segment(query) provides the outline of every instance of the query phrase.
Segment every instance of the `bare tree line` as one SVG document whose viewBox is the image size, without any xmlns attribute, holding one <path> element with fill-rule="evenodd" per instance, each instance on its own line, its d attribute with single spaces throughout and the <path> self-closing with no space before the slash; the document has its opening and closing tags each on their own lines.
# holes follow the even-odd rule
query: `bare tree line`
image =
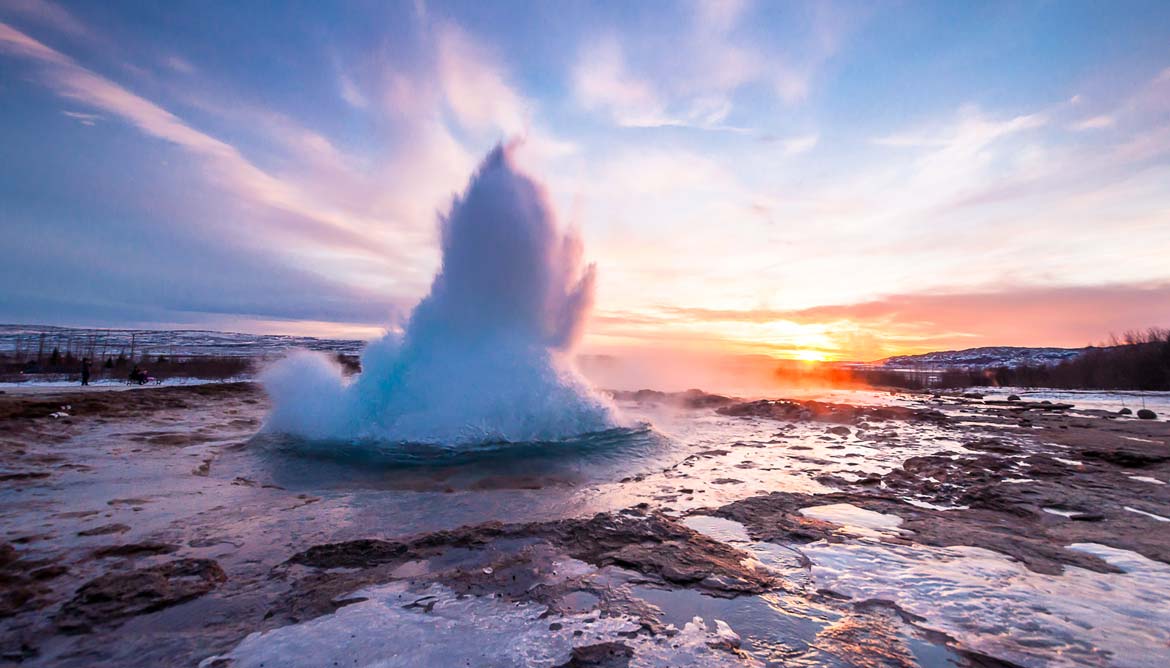
<svg viewBox="0 0 1170 668">
<path fill-rule="evenodd" d="M 858 374 L 867 384 L 920 389 L 988 386 L 1041 387 L 1060 389 L 1170 391 L 1170 329 L 1153 327 L 1145 330 L 1132 330 L 1119 335 L 1111 335 L 1106 343 L 1055 365 L 1033 365 L 979 369 L 949 369 L 930 374 L 910 374 L 884 369 L 862 370 Z"/>
</svg>

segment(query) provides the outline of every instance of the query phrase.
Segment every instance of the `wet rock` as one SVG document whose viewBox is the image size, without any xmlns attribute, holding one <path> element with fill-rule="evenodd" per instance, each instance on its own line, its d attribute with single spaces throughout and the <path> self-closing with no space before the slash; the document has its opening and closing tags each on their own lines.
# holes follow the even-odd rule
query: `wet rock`
<svg viewBox="0 0 1170 668">
<path fill-rule="evenodd" d="M 68 567 L 57 564 L 34 569 L 28 575 L 34 580 L 41 581 L 45 581 L 57 578 L 69 572 Z"/>
<path fill-rule="evenodd" d="M 550 538 L 571 556 L 597 566 L 616 565 L 677 584 L 691 584 L 713 595 L 728 596 L 750 593 L 761 593 L 780 585 L 775 579 L 766 573 L 744 565 L 748 555 L 742 551 L 698 533 L 675 520 L 656 513 L 645 516 L 604 513 L 587 520 L 563 520 L 534 530 Z"/>
<path fill-rule="evenodd" d="M 919 664 L 900 633 L 893 613 L 874 609 L 863 617 L 854 615 L 844 617 L 834 622 L 817 634 L 814 646 L 821 658 L 820 665 L 840 665 L 861 668 L 917 668 Z"/>
<path fill-rule="evenodd" d="M 1012 453 L 1017 451 L 1017 448 L 1005 443 L 1002 439 L 992 437 L 981 439 L 964 444 L 964 447 L 969 450 L 975 450 L 984 452 L 1003 453 Z"/>
<path fill-rule="evenodd" d="M 1007 401 L 1021 401 L 1021 397 L 1016 394 L 1012 394 L 1007 397 Z"/>
<path fill-rule="evenodd" d="M 707 458 L 713 458 L 725 456 L 731 452 L 725 449 L 708 449 L 695 453 L 695 456 Z"/>
<path fill-rule="evenodd" d="M 1151 410 L 1145 408 L 1138 410 L 1136 414 L 1139 419 L 1148 420 L 1152 420 L 1158 418 L 1155 412 Z"/>
<path fill-rule="evenodd" d="M 805 421 L 828 422 L 842 425 L 853 424 L 864 421 L 909 420 L 922 420 L 936 422 L 945 422 L 949 419 L 939 411 L 895 406 L 859 406 L 813 401 L 767 400 L 733 403 L 717 409 L 716 413 L 736 417 L 760 417 L 790 422 Z"/>
<path fill-rule="evenodd" d="M 0 619 L 13 616 L 25 610 L 41 608 L 48 604 L 48 597 L 52 590 L 43 583 L 64 573 L 68 569 L 43 560 L 32 560 L 25 558 L 12 544 L 0 543 Z"/>
<path fill-rule="evenodd" d="M 798 512 L 800 507 L 818 504 L 811 496 L 782 493 L 773 493 L 740 500 L 711 511 L 710 514 L 739 522 L 747 527 L 752 536 L 759 540 L 781 543 L 806 543 L 827 539 L 836 533 L 836 526 L 824 521 L 805 517 Z"/>
<path fill-rule="evenodd" d="M 147 556 L 167 554 L 177 551 L 179 546 L 172 544 L 148 542 L 108 546 L 94 550 L 93 555 L 96 558 L 130 557 Z"/>
<path fill-rule="evenodd" d="M 598 571 L 565 566 L 566 557 L 600 568 L 613 565 L 638 574 L 638 580 L 651 584 L 688 587 L 713 596 L 728 598 L 766 592 L 783 584 L 753 562 L 746 553 L 694 531 L 674 519 L 633 509 L 589 518 L 514 525 L 487 524 L 428 534 L 402 541 L 364 540 L 315 546 L 295 555 L 272 572 L 273 577 L 292 580 L 290 588 L 267 612 L 265 626 L 297 622 L 328 614 L 350 602 L 344 596 L 365 586 L 397 579 L 422 577 L 443 584 L 459 594 L 497 597 L 507 601 L 533 601 L 555 612 L 571 611 L 585 599 L 587 606 L 597 605 L 602 614 L 627 614 L 643 620 L 644 628 L 659 629 L 657 611 L 642 600 L 591 588 L 588 579 Z M 425 563 L 425 576 L 417 569 Z"/>
<path fill-rule="evenodd" d="M 828 433 L 844 437 L 849 436 L 851 432 L 850 429 L 844 426 L 836 426 L 828 429 L 827 431 Z"/>
<path fill-rule="evenodd" d="M 370 539 L 363 539 L 345 542 L 318 545 L 296 554 L 287 561 L 293 563 L 322 569 L 343 568 L 367 568 L 398 560 L 406 553 L 407 547 L 404 543 Z"/>
<path fill-rule="evenodd" d="M 642 403 L 656 403 L 663 402 L 670 396 L 666 393 L 661 391 L 645 389 L 634 391 L 622 391 L 612 390 L 608 392 L 614 399 L 626 401 L 636 401 Z"/>
<path fill-rule="evenodd" d="M 1125 468 L 1144 468 L 1170 461 L 1170 453 L 1149 452 L 1130 448 L 1117 448 L 1108 450 L 1102 449 L 1088 449 L 1080 451 L 1080 456 L 1085 459 L 1110 463 Z"/>
<path fill-rule="evenodd" d="M 261 391 L 256 384 L 248 382 L 226 382 L 200 385 L 150 388 L 149 392 L 62 392 L 51 398 L 35 399 L 19 395 L 5 396 L 0 403 L 0 420 L 19 420 L 43 418 L 61 410 L 62 406 L 68 406 L 71 416 L 83 418 L 100 417 L 104 419 L 140 416 L 145 413 L 160 410 L 175 410 L 189 407 L 192 401 L 203 399 L 216 401 L 225 399 L 258 395 Z M 257 399 L 244 399 L 245 403 L 256 403 Z"/>
<path fill-rule="evenodd" d="M 37 480 L 50 477 L 51 473 L 42 471 L 23 471 L 19 472 L 5 473 L 0 474 L 0 482 L 20 481 L 31 480 Z"/>
<path fill-rule="evenodd" d="M 627 668 L 634 654 L 633 649 L 624 644 L 616 642 L 606 642 L 590 645 L 574 647 L 569 661 L 559 665 L 555 668 Z"/>
<path fill-rule="evenodd" d="M 653 390 L 643 389 L 636 391 L 626 391 L 610 390 L 606 392 L 615 399 L 623 401 L 635 401 L 641 403 L 657 404 L 662 403 L 694 409 L 709 408 L 720 406 L 735 402 L 733 398 L 721 395 L 711 394 L 698 389 L 690 389 L 683 392 L 675 392 L 669 393 Z"/>
<path fill-rule="evenodd" d="M 16 664 L 32 658 L 36 656 L 37 652 L 36 648 L 24 642 L 16 644 L 0 646 L 0 659 Z"/>
<path fill-rule="evenodd" d="M 620 513 L 601 513 L 589 519 L 573 519 L 521 525 L 503 525 L 493 523 L 428 534 L 408 541 L 398 542 L 369 539 L 314 546 L 291 557 L 287 563 L 322 569 L 390 567 L 410 560 L 426 558 L 450 547 L 479 547 L 499 538 L 544 540 L 572 557 L 599 567 L 615 565 L 672 583 L 690 584 L 715 596 L 734 596 L 747 593 L 761 593 L 780 585 L 771 575 L 745 565 L 746 553 L 696 532 L 677 521 L 660 514 L 631 509 Z"/>
<path fill-rule="evenodd" d="M 100 526 L 80 531 L 76 535 L 86 537 L 123 533 L 130 530 L 130 527 L 124 524 L 116 523 Z"/>
<path fill-rule="evenodd" d="M 714 646 L 727 650 L 734 650 L 739 648 L 743 642 L 741 638 L 725 621 L 716 619 L 714 622 L 716 626 L 716 634 L 718 641 Z"/>
<path fill-rule="evenodd" d="M 681 394 L 680 400 L 683 405 L 689 408 L 707 408 L 726 405 L 736 400 L 726 396 L 714 394 L 710 394 L 698 389 L 689 389 Z"/>
<path fill-rule="evenodd" d="M 146 614 L 188 601 L 208 593 L 226 580 L 226 575 L 216 561 L 208 559 L 180 559 L 158 565 L 121 572 L 108 573 L 89 582 L 78 589 L 73 598 L 64 604 L 55 619 L 58 628 L 64 633 L 89 633 L 99 626 L 119 624 L 129 617 Z"/>
<path fill-rule="evenodd" d="M 872 494 L 835 493 L 815 496 L 795 493 L 775 492 L 767 495 L 740 500 L 717 509 L 703 512 L 741 522 L 754 539 L 782 543 L 801 543 L 816 540 L 839 540 L 838 525 L 805 518 L 798 511 L 804 507 L 836 503 L 849 503 L 866 510 L 899 516 L 903 521 L 899 528 L 910 531 L 914 542 L 941 547 L 967 545 L 986 548 L 1015 557 L 1031 570 L 1047 574 L 1059 574 L 1066 564 L 1102 572 L 1117 572 L 1116 568 L 1091 555 L 1065 549 L 1069 541 L 1049 536 L 1036 513 L 1021 509 L 1021 502 L 1006 495 L 995 501 L 987 501 L 987 506 L 999 505 L 1006 509 L 968 509 L 938 510 L 915 507 L 897 498 Z M 1146 550 L 1155 558 L 1160 554 L 1155 550 Z"/>
</svg>

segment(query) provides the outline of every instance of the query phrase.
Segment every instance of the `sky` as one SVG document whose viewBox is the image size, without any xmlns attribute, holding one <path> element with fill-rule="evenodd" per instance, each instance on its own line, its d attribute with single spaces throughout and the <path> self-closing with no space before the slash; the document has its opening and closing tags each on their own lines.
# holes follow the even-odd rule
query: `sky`
<svg viewBox="0 0 1170 668">
<path fill-rule="evenodd" d="M 546 185 L 563 224 L 578 229 L 597 272 L 597 300 L 583 350 L 602 354 L 643 350 L 758 354 L 801 359 L 875 360 L 889 355 L 988 345 L 1082 346 L 1137 327 L 1170 326 L 1170 2 L 1151 2 L 486 2 L 82 2 L 0 1 L 0 322 L 112 327 L 175 327 L 367 338 L 400 323 L 427 290 L 439 263 L 437 221 L 492 146 L 520 137 L 522 165 Z"/>
</svg>

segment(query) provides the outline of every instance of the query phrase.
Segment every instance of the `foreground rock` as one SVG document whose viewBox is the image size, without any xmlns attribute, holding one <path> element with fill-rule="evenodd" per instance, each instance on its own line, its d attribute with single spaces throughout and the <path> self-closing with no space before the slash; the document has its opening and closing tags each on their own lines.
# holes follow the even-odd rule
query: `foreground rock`
<svg viewBox="0 0 1170 668">
<path fill-rule="evenodd" d="M 401 470 L 366 461 L 349 466 L 322 460 L 338 474 L 310 487 L 295 475 L 318 465 L 258 447 L 251 434 L 263 419 L 263 395 L 252 385 L 0 397 L 0 441 L 8 519 L 0 552 L 1 611 L 0 660 L 55 667 L 187 665 L 228 654 L 250 635 L 298 623 L 337 624 L 375 603 L 389 588 L 404 592 L 384 609 L 425 626 L 437 618 L 473 635 L 480 621 L 442 608 L 489 610 L 493 619 L 531 610 L 532 637 L 573 635 L 586 616 L 595 628 L 621 619 L 620 632 L 578 637 L 551 665 L 616 666 L 650 663 L 648 649 L 677 643 L 694 615 L 708 622 L 696 639 L 734 663 L 746 654 L 779 665 L 828 666 L 1007 665 L 973 653 L 956 638 L 918 635 L 929 626 L 883 595 L 868 599 L 816 582 L 817 554 L 861 547 L 926 554 L 935 546 L 978 545 L 1013 557 L 1035 572 L 1087 578 L 1119 576 L 1066 572 L 1071 565 L 1098 572 L 1115 570 L 1092 553 L 1067 549 L 1070 542 L 1101 543 L 1167 561 L 1170 478 L 1170 424 L 1029 402 L 1016 407 L 963 397 L 880 397 L 907 405 L 893 408 L 799 401 L 746 402 L 704 393 L 639 393 L 643 402 L 684 406 L 703 421 L 703 438 L 653 449 L 654 464 L 588 480 L 520 470 L 486 474 L 472 464 Z M 900 526 L 859 537 L 844 526 L 803 515 L 801 508 L 845 503 L 902 519 Z M 678 517 L 700 511 L 742 521 L 753 536 L 785 547 L 747 545 L 717 520 Z M 322 636 L 325 645 L 352 637 L 347 630 Z M 687 527 L 701 527 L 728 540 L 720 543 Z M 286 628 L 281 638 L 301 637 L 306 628 Z M 631 461 L 645 454 L 604 451 Z M 68 418 L 50 417 L 68 404 Z M 930 644 L 927 660 L 916 640 Z"/>
<path fill-rule="evenodd" d="M 887 541 L 907 544 L 911 542 L 942 547 L 965 545 L 985 548 L 1014 557 L 1036 572 L 1058 575 L 1067 564 L 1101 572 L 1117 572 L 1112 567 L 1092 555 L 1064 549 L 1064 545 L 1039 516 L 1022 517 L 1010 513 L 973 509 L 938 510 L 916 507 L 896 498 L 861 494 L 841 493 L 816 496 L 778 492 L 736 502 L 709 512 L 744 524 L 754 539 L 784 544 L 805 543 L 821 540 L 840 542 L 849 538 L 840 525 L 803 516 L 799 511 L 803 508 L 838 503 L 849 504 L 865 510 L 899 517 L 903 520 L 899 528 L 911 533 L 883 537 Z M 1147 545 L 1156 553 L 1161 553 L 1160 547 Z"/>
<path fill-rule="evenodd" d="M 608 390 L 607 394 L 618 401 L 634 401 L 648 405 L 661 404 L 693 409 L 714 408 L 734 403 L 740 400 L 727 396 L 708 393 L 698 389 L 692 389 L 681 392 L 665 392 L 648 389 L 633 391 Z"/>
<path fill-rule="evenodd" d="M 962 452 L 911 457 L 889 473 L 848 479 L 824 474 L 819 480 L 841 491 L 831 494 L 813 495 L 779 492 L 751 497 L 708 512 L 744 523 L 756 539 L 789 543 L 805 543 L 821 539 L 842 540 L 838 526 L 801 516 L 801 507 L 841 503 L 902 518 L 905 537 L 887 536 L 890 541 L 907 540 L 934 546 L 966 545 L 986 548 L 1015 557 L 1036 573 L 1056 574 L 1069 565 L 1104 572 L 1116 570 L 1095 557 L 1066 547 L 1075 543 L 1099 543 L 1131 551 L 1170 564 L 1170 532 L 1164 530 L 1170 509 L 1170 430 L 1163 425 L 1055 415 L 1038 419 L 1025 440 L 988 437 L 968 440 Z"/>
<path fill-rule="evenodd" d="M 803 401 L 783 400 L 758 400 L 727 405 L 716 410 L 720 414 L 737 417 L 759 417 L 785 421 L 810 421 L 843 424 L 857 424 L 864 421 L 879 421 L 896 420 L 946 422 L 948 418 L 938 410 L 913 408 L 898 406 L 859 406 L 807 400 Z"/>
<path fill-rule="evenodd" d="M 273 612 L 296 622 L 338 609 L 337 597 L 365 585 L 393 580 L 400 567 L 461 549 L 477 551 L 486 564 L 472 568 L 466 564 L 429 576 L 461 592 L 503 592 L 517 600 L 551 603 L 558 592 L 527 589 L 530 583 L 507 574 L 515 565 L 516 544 L 524 544 L 530 558 L 533 553 L 561 554 L 598 568 L 615 566 L 643 575 L 647 582 L 667 586 L 687 586 L 713 596 L 726 597 L 762 593 L 783 586 L 775 577 L 753 565 L 746 553 L 694 531 L 675 520 L 656 513 L 632 510 L 598 515 L 592 518 L 520 525 L 487 524 L 434 533 L 405 541 L 365 539 L 313 546 L 289 558 L 276 574 L 296 580 L 292 592 Z M 500 546 L 499 552 L 510 555 L 503 564 L 492 562 L 491 554 Z M 313 572 L 297 579 L 290 566 L 309 567 Z"/>
<path fill-rule="evenodd" d="M 600 514 L 589 520 L 566 520 L 533 528 L 537 534 L 544 536 L 567 551 L 573 557 L 600 567 L 613 564 L 655 577 L 669 583 L 692 586 L 713 595 L 724 596 L 763 592 L 778 586 L 778 582 L 766 573 L 744 565 L 748 555 L 723 543 L 697 533 L 676 521 L 656 513 L 639 515 L 628 513 Z"/>
<path fill-rule="evenodd" d="M 209 592 L 226 580 L 226 575 L 216 562 L 208 559 L 180 559 L 158 565 L 103 575 L 82 586 L 70 601 L 64 604 L 56 618 L 57 627 L 67 633 L 86 633 L 101 625 L 115 625 L 130 617 L 149 613 L 193 599 Z"/>
<path fill-rule="evenodd" d="M 48 597 L 51 593 L 50 581 L 66 573 L 66 568 L 44 560 L 31 560 L 23 557 L 15 547 L 7 543 L 0 543 L 0 619 L 12 616 L 25 609 L 43 607 L 49 603 Z"/>
<path fill-rule="evenodd" d="M 522 525 L 503 525 L 494 523 L 431 534 L 406 542 L 366 539 L 314 546 L 291 557 L 287 562 L 319 569 L 366 569 L 430 557 L 450 548 L 481 548 L 500 540 L 537 539 L 562 550 L 569 556 L 598 567 L 616 565 L 642 574 L 663 583 L 691 585 L 712 595 L 725 596 L 766 592 L 780 584 L 765 572 L 743 565 L 750 555 L 694 531 L 677 521 L 657 513 L 631 510 L 617 513 L 601 513 L 592 518 Z"/>
</svg>

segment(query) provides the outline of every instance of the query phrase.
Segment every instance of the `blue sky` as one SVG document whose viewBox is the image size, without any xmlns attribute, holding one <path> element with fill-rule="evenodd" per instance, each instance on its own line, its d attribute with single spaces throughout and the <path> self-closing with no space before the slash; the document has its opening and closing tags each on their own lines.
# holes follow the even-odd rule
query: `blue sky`
<svg viewBox="0 0 1170 668">
<path fill-rule="evenodd" d="M 367 336 L 396 321 L 425 293 L 438 262 L 435 221 L 494 143 L 522 135 L 524 166 L 546 184 L 564 223 L 579 227 L 599 275 L 597 308 L 586 342 L 595 351 L 645 346 L 761 352 L 783 356 L 873 358 L 898 352 L 999 343 L 1081 345 L 1128 328 L 1170 323 L 1170 2 L 851 3 L 705 2 L 582 3 L 292 2 L 51 3 L 46 0 L 0 0 L 0 227 L 8 257 L 0 266 L 0 321 L 106 326 L 175 326 Z"/>
</svg>

